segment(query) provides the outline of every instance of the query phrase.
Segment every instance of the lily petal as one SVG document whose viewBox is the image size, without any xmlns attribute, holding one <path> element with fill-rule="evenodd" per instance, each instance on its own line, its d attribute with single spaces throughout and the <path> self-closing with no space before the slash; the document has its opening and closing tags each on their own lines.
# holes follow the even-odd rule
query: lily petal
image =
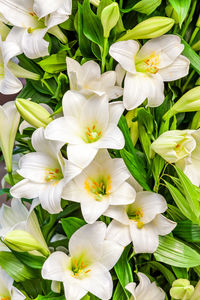
<svg viewBox="0 0 200 300">
<path fill-rule="evenodd" d="M 129 231 L 129 226 L 121 224 L 118 222 L 114 220 L 109 224 L 106 235 L 106 237 L 107 240 L 112 240 L 119 244 L 123 246 L 127 246 L 131 241 L 130 230 Z"/>
<path fill-rule="evenodd" d="M 103 246 L 103 254 L 100 260 L 100 261 L 108 270 L 112 269 L 115 264 L 116 264 L 120 257 L 124 249 L 124 247 L 117 243 L 113 241 L 107 240 L 105 240 Z"/>
</svg>

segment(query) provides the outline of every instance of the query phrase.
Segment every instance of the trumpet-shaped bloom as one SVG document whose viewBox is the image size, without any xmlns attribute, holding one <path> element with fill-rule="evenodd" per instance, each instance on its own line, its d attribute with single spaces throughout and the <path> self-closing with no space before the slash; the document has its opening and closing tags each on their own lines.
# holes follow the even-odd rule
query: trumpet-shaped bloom
<svg viewBox="0 0 200 300">
<path fill-rule="evenodd" d="M 21 293 L 17 288 L 13 286 L 14 281 L 4 270 L 0 268 L 0 299 L 3 300 L 22 300 L 26 299 L 26 296 Z"/>
<path fill-rule="evenodd" d="M 163 290 L 159 287 L 157 287 L 155 282 L 151 283 L 151 282 L 148 277 L 144 274 L 139 272 L 138 274 L 137 274 L 140 280 L 140 282 L 138 286 L 136 288 L 136 283 L 133 282 L 128 284 L 126 287 L 126 288 L 132 295 L 131 299 L 134 300 L 164 300 L 165 298 L 165 294 Z"/>
<path fill-rule="evenodd" d="M 15 41 L 20 48 L 23 53 L 28 57 L 32 59 L 39 57 L 48 55 L 48 47 L 49 43 L 43 39 L 48 30 L 58 24 L 62 23 L 68 18 L 71 13 L 71 8 L 72 4 L 71 0 L 47 0 L 43 1 L 39 0 L 27 0 L 23 1 L 11 0 L 0 0 L 0 12 L 7 21 L 14 26 L 11 30 L 7 38 L 10 41 Z"/>
<path fill-rule="evenodd" d="M 38 197 L 43 208 L 47 210 L 50 213 L 57 213 L 62 211 L 61 204 L 61 200 L 63 188 L 72 178 L 81 172 L 80 169 L 62 157 L 60 150 L 63 144 L 58 142 L 50 141 L 44 138 L 44 128 L 39 128 L 32 134 L 32 144 L 36 152 L 27 154 L 22 157 L 19 162 L 19 169 L 17 171 L 24 179 L 12 187 L 10 191 L 13 196 L 20 199 L 22 197 L 30 199 Z"/>
<path fill-rule="evenodd" d="M 164 100 L 164 81 L 174 81 L 187 75 L 189 71 L 189 61 L 185 56 L 180 55 L 184 48 L 179 37 L 175 35 L 164 35 L 147 41 L 139 51 L 139 43 L 133 40 L 124 41 L 120 41 L 112 45 L 109 52 L 114 59 L 119 62 L 122 68 L 127 72 L 124 84 L 124 94 L 123 99 L 125 108 L 128 110 L 134 109 L 143 103 L 146 98 L 148 99 L 148 105 L 151 107 L 155 107 L 161 105 Z"/>
<path fill-rule="evenodd" d="M 129 205 L 125 206 L 110 206 L 104 214 L 105 215 L 113 218 L 114 219 L 110 224 L 108 228 L 107 238 L 112 239 L 124 246 L 128 245 L 132 240 L 133 244 L 135 253 L 151 253 L 155 252 L 158 246 L 159 242 L 159 235 L 163 236 L 170 233 L 175 227 L 176 223 L 164 217 L 161 213 L 165 212 L 167 208 L 167 204 L 166 201 L 162 195 L 147 191 L 137 192 L 135 202 Z"/>
<path fill-rule="evenodd" d="M 81 203 L 81 208 L 83 216 L 87 223 L 94 223 L 106 210 L 110 205 L 124 205 L 132 203 L 134 201 L 136 193 L 133 187 L 125 181 L 131 176 L 122 160 L 118 158 L 111 159 L 107 151 L 108 150 L 100 150 L 97 154 L 95 158 L 88 167 L 83 170 L 81 174 L 76 177 L 70 182 L 65 186 L 63 193 L 63 198 L 69 200 Z"/>
<path fill-rule="evenodd" d="M 107 95 L 110 100 L 115 99 L 123 95 L 123 90 L 120 86 L 116 86 L 116 82 L 117 76 L 115 71 L 104 72 L 101 76 L 101 72 L 99 64 L 91 60 L 86 62 L 82 66 L 75 60 L 71 58 L 67 57 L 67 69 L 70 82 L 70 86 L 71 90 L 74 90 L 79 92 L 85 96 L 90 97 L 94 95 L 102 96 L 103 95 Z"/>
<path fill-rule="evenodd" d="M 105 239 L 106 233 L 106 225 L 102 222 L 96 222 L 91 225 L 85 225 L 75 232 L 69 240 L 69 256 L 62 252 L 54 252 L 45 262 L 42 269 L 42 277 L 46 279 L 59 281 L 64 283 L 65 297 L 69 300 L 79 300 L 89 292 L 101 299 L 106 300 L 110 299 L 112 295 L 113 284 L 111 275 L 110 275 L 109 271 L 117 262 L 123 251 L 123 247 L 112 241 Z"/>
<path fill-rule="evenodd" d="M 0 146 L 3 153 L 4 158 L 6 165 L 7 171 L 10 172 L 12 171 L 12 155 L 15 138 L 20 119 L 20 116 L 16 108 L 15 103 L 14 101 L 9 101 L 0 107 L 0 129 L 1 127 L 0 134 Z"/>
<path fill-rule="evenodd" d="M 200 129 L 198 130 L 174 130 L 165 132 L 161 135 L 153 142 L 150 149 L 157 153 L 170 163 L 176 163 L 183 171 L 188 177 L 192 183 L 198 186 L 200 185 L 200 174 L 199 170 L 200 166 Z"/>
<path fill-rule="evenodd" d="M 11 207 L 7 206 L 8 205 L 3 204 L 0 210 L 0 237 L 6 240 L 8 234 L 17 231 L 22 231 L 25 236 L 27 232 L 35 241 L 37 245 L 40 245 L 40 250 L 44 253 L 48 254 L 49 252 L 48 247 L 41 232 L 39 224 L 35 213 L 34 208 L 37 203 L 34 200 L 32 206 L 29 211 L 22 203 L 19 199 L 13 199 L 11 203 Z M 16 242 L 14 246 L 14 250 L 19 251 L 20 247 L 18 249 L 18 243 Z M 33 251 L 33 254 L 40 254 L 36 251 Z M 26 243 L 24 239 L 24 247 Z M 34 245 L 32 245 L 32 249 L 34 249 Z M 19 242 L 21 242 L 19 237 Z M 26 246 L 31 246 L 30 244 Z"/>
<path fill-rule="evenodd" d="M 122 102 L 113 102 L 109 104 L 106 96 L 102 96 L 100 97 L 96 96 L 88 100 L 82 95 L 76 92 L 68 91 L 63 98 L 63 110 L 64 116 L 53 121 L 45 128 L 45 135 L 48 139 L 60 141 L 64 143 L 68 143 L 67 150 L 68 159 L 75 164 L 82 168 L 88 166 L 95 156 L 100 148 L 122 149 L 124 146 L 124 138 L 122 133 L 117 126 L 117 124 L 124 109 Z"/>
</svg>

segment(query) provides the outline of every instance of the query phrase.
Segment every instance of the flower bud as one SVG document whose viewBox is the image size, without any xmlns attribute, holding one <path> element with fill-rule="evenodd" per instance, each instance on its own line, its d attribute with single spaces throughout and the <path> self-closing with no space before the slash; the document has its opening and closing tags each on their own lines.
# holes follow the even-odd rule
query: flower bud
<svg viewBox="0 0 200 300">
<path fill-rule="evenodd" d="M 19 112 L 25 121 L 29 122 L 28 123 L 34 127 L 38 128 L 41 127 L 45 127 L 53 120 L 50 115 L 50 114 L 45 108 L 38 104 L 34 102 L 30 101 L 26 99 L 21 99 L 17 98 L 15 102 L 17 108 Z"/>
<path fill-rule="evenodd" d="M 120 41 L 132 39 L 149 39 L 158 37 L 164 34 L 170 30 L 174 24 L 175 22 L 172 18 L 156 16 L 148 19 L 142 22 L 137 25 L 132 29 L 127 31 L 127 33 L 121 37 L 118 41 Z"/>
<path fill-rule="evenodd" d="M 196 286 L 193 295 L 192 293 L 192 298 L 191 296 L 190 300 L 199 300 L 200 290 L 200 281 L 199 281 Z"/>
<path fill-rule="evenodd" d="M 118 4 L 115 2 L 113 2 L 113 3 L 109 5 L 104 8 L 101 14 L 101 22 L 103 27 L 104 33 L 104 37 L 107 38 L 109 37 L 111 29 L 114 28 L 118 21 L 120 16 Z"/>
<path fill-rule="evenodd" d="M 199 86 L 190 90 L 181 97 L 171 108 L 163 117 L 164 120 L 168 119 L 166 118 L 170 118 L 174 115 L 178 113 L 185 112 L 199 111 L 200 109 L 200 86 Z"/>
<path fill-rule="evenodd" d="M 193 118 L 190 128 L 192 129 L 196 129 L 200 128 L 200 111 L 196 112 Z"/>
<path fill-rule="evenodd" d="M 194 288 L 191 284 L 190 286 L 190 281 L 186 279 L 178 279 L 173 282 L 172 287 L 170 290 L 170 294 L 174 299 L 185 300 L 189 300 L 192 295 L 194 291 Z"/>
<path fill-rule="evenodd" d="M 137 142 L 139 135 L 138 127 L 138 123 L 137 121 L 133 122 L 132 120 L 137 116 L 137 110 L 135 109 L 130 111 L 125 115 L 127 116 L 125 116 L 127 123 L 127 124 L 130 130 L 130 136 L 134 147 Z"/>
<path fill-rule="evenodd" d="M 99 6 L 100 2 L 100 0 L 90 0 L 90 3 L 97 7 Z"/>
<path fill-rule="evenodd" d="M 36 250 L 38 251 L 45 256 L 47 256 L 49 255 L 49 251 L 45 248 L 29 233 L 25 231 L 21 230 L 14 230 L 10 232 L 4 237 L 4 240 L 7 245 L 8 246 L 15 251 L 22 252 L 26 252 Z"/>
</svg>

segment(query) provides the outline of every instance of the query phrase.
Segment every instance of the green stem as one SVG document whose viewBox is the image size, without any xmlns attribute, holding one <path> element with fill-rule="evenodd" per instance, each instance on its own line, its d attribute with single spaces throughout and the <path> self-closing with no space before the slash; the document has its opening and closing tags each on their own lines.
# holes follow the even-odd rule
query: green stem
<svg viewBox="0 0 200 300">
<path fill-rule="evenodd" d="M 8 172 L 9 179 L 10 181 L 10 183 L 13 187 L 15 185 L 14 180 L 12 174 L 12 172 Z"/>
<path fill-rule="evenodd" d="M 191 39 L 190 37 L 189 45 L 191 45 L 197 34 L 200 28 L 198 27 L 196 27 L 192 34 Z"/>
<path fill-rule="evenodd" d="M 123 8 L 123 0 L 120 0 L 119 5 L 120 8 Z"/>
<path fill-rule="evenodd" d="M 105 70 L 106 60 L 107 52 L 108 42 L 108 38 L 104 38 L 104 44 L 102 58 L 102 63 L 101 70 L 103 74 Z"/>
<path fill-rule="evenodd" d="M 184 85 L 182 89 L 182 93 L 184 93 L 188 85 L 195 73 L 195 70 L 193 70 L 188 77 L 188 78 Z"/>
<path fill-rule="evenodd" d="M 188 28 L 188 27 L 190 24 L 192 20 L 195 10 L 197 2 L 197 0 L 195 0 L 192 5 L 189 16 L 188 17 L 183 28 L 182 32 L 181 36 L 182 35 L 183 38 L 185 34 Z"/>
</svg>

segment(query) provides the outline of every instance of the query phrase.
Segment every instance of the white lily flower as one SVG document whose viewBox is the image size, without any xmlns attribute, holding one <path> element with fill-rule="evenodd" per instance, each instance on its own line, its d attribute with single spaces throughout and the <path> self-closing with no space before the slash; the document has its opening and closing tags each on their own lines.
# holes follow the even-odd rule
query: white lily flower
<svg viewBox="0 0 200 300">
<path fill-rule="evenodd" d="M 68 159 L 75 164 L 82 168 L 88 166 L 95 156 L 100 148 L 122 149 L 124 146 L 124 138 L 122 133 L 117 126 L 119 120 L 124 109 L 122 102 L 113 102 L 109 104 L 106 95 L 100 97 L 96 96 L 92 97 L 89 101 L 82 95 L 76 92 L 68 91 L 64 96 L 62 106 L 63 104 L 63 109 L 64 117 L 55 120 L 48 124 L 45 130 L 45 135 L 47 139 L 60 141 L 64 143 L 68 143 L 67 150 Z"/>
<path fill-rule="evenodd" d="M 0 209 L 0 235 L 6 242 L 7 237 L 10 233 L 19 232 L 19 231 L 24 233 L 25 236 L 27 232 L 32 237 L 42 249 L 42 253 L 48 254 L 49 250 L 41 231 L 40 226 L 38 222 L 37 217 L 34 211 L 34 207 L 39 203 L 36 199 L 33 203 L 29 211 L 22 203 L 19 199 L 12 199 L 11 207 L 4 204 L 2 206 Z M 30 252 L 37 255 L 41 255 L 40 252 L 34 250 Z M 18 251 L 18 245 L 17 241 L 14 247 Z M 26 241 L 20 241 L 20 238 L 18 237 L 19 242 L 24 242 L 24 247 L 25 245 Z"/>
<path fill-rule="evenodd" d="M 119 62 L 122 68 L 127 72 L 124 84 L 124 94 L 123 99 L 125 108 L 128 110 L 132 110 L 142 104 L 147 97 L 148 101 L 148 105 L 151 107 L 155 107 L 161 105 L 164 100 L 164 81 L 174 81 L 187 75 L 189 71 L 189 61 L 185 56 L 180 55 L 184 48 L 184 44 L 181 44 L 181 40 L 178 36 L 169 34 L 147 41 L 139 51 L 139 42 L 132 40 L 115 42 L 110 48 L 109 53 L 115 60 Z"/>
<path fill-rule="evenodd" d="M 66 183 L 81 172 L 81 169 L 71 163 L 62 157 L 60 150 L 63 144 L 58 142 L 50 141 L 44 138 L 44 128 L 39 128 L 32 134 L 32 144 L 36 152 L 27 154 L 22 157 L 19 162 L 19 169 L 17 171 L 24 179 L 12 187 L 10 191 L 13 197 L 20 198 L 24 197 L 30 199 L 38 197 L 43 208 L 47 210 L 48 212 L 53 214 L 62 211 L 61 204 L 62 191 Z"/>
<path fill-rule="evenodd" d="M 22 300 L 26 299 L 26 296 L 21 293 L 17 288 L 13 286 L 14 281 L 4 270 L 0 268 L 0 299 L 3 300 Z"/>
<path fill-rule="evenodd" d="M 108 150 L 100 150 L 89 166 L 83 170 L 81 174 L 76 177 L 66 185 L 63 191 L 63 198 L 72 201 L 81 203 L 81 208 L 84 219 L 88 223 L 93 223 L 103 214 L 110 205 L 126 205 L 131 203 L 134 201 L 136 193 L 133 187 L 126 182 L 130 175 L 122 159 L 116 158 L 112 160 L 107 151 Z"/>
<path fill-rule="evenodd" d="M 3 104 L 5 105 L 0 106 L 0 126 L 1 130 L 0 131 L 0 146 L 3 153 L 4 158 L 7 170 L 7 172 L 11 172 L 12 170 L 12 155 L 14 144 L 15 138 L 19 123 L 20 119 L 20 116 L 16 108 L 15 103 L 14 101 L 10 101 Z"/>
<path fill-rule="evenodd" d="M 116 264 L 123 251 L 123 247 L 113 241 L 105 240 L 106 230 L 106 225 L 102 222 L 96 222 L 91 225 L 85 225 L 75 232 L 69 240 L 69 256 L 62 252 L 55 252 L 49 256 L 49 257 L 45 262 L 42 269 L 42 276 L 44 279 L 60 281 L 64 283 L 65 297 L 69 300 L 79 300 L 89 292 L 101 299 L 106 300 L 110 299 L 112 295 L 113 283 L 109 270 Z"/>
<path fill-rule="evenodd" d="M 107 238 L 112 239 L 117 242 L 124 246 L 128 245 L 132 240 L 133 244 L 135 253 L 151 253 L 155 252 L 159 244 L 159 235 L 163 236 L 168 234 L 176 227 L 176 223 L 164 217 L 161 213 L 164 213 L 167 209 L 167 205 L 166 201 L 162 195 L 147 191 L 137 192 L 135 202 L 129 205 L 125 206 L 110 206 L 104 214 L 114 219 L 110 224 L 108 228 Z"/>
<path fill-rule="evenodd" d="M 177 166 L 181 168 L 191 181 L 194 184 L 198 186 L 200 185 L 200 171 L 199 173 L 200 167 L 200 129 L 196 130 L 173 130 L 165 132 L 158 137 L 158 139 L 153 142 L 150 149 L 159 154 L 164 159 L 170 163 L 176 163 Z"/>
<path fill-rule="evenodd" d="M 92 60 L 88 61 L 82 65 L 81 65 L 75 60 L 71 58 L 67 57 L 66 62 L 67 60 L 67 70 L 70 82 L 70 86 L 71 90 L 77 91 L 86 97 L 90 97 L 96 95 L 100 96 L 107 95 L 110 100 L 118 98 L 123 95 L 123 88 L 116 86 L 117 75 L 115 71 L 109 71 L 102 74 L 100 68 L 99 64 Z"/>
<path fill-rule="evenodd" d="M 132 294 L 132 298 L 131 296 L 130 300 L 164 300 L 165 298 L 165 294 L 163 290 L 159 287 L 155 285 L 157 284 L 154 282 L 152 284 L 148 277 L 144 274 L 139 272 L 138 274 L 137 274 L 140 280 L 140 282 L 138 286 L 136 288 L 136 283 L 133 282 L 126 285 L 126 289 Z"/>
<path fill-rule="evenodd" d="M 72 2 L 71 0 L 47 0 L 43 1 L 39 0 L 28 0 L 21 2 L 17 0 L 0 0 L 0 12 L 7 21 L 14 26 L 8 35 L 7 40 L 11 41 L 16 42 L 21 49 L 21 53 L 23 53 L 28 57 L 32 59 L 48 55 L 48 47 L 49 43 L 43 39 L 48 30 L 52 29 L 56 25 L 61 23 L 68 19 L 69 15 L 71 14 Z"/>
</svg>

